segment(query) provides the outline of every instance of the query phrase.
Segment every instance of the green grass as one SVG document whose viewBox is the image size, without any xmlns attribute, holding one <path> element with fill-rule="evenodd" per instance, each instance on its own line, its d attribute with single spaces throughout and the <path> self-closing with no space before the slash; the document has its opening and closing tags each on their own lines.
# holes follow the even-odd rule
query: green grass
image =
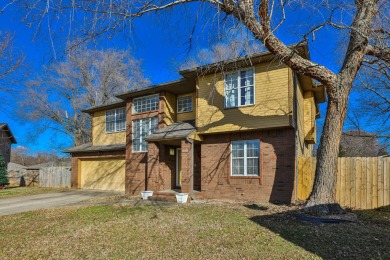
<svg viewBox="0 0 390 260">
<path fill-rule="evenodd" d="M 351 223 L 318 225 L 296 221 L 292 216 L 294 212 L 287 207 L 281 208 L 274 206 L 268 209 L 250 209 L 237 204 L 196 204 L 194 205 L 178 205 L 166 207 L 140 206 L 115 206 L 63 207 L 0 217 L 0 234 L 1 240 L 0 259 L 43 259 L 50 258 L 73 259 L 136 259 L 140 258 L 153 259 L 275 259 L 351 258 L 390 258 L 389 238 L 390 232 L 389 212 L 384 212 L 378 217 L 375 211 L 360 213 L 358 221 Z M 368 214 L 377 216 L 381 221 L 372 221 L 364 216 Z"/>
<path fill-rule="evenodd" d="M 5 189 L 0 189 L 0 199 L 13 197 L 31 195 L 32 195 L 55 192 L 60 192 L 66 190 L 70 190 L 66 188 L 52 188 L 32 187 L 10 187 Z"/>
</svg>

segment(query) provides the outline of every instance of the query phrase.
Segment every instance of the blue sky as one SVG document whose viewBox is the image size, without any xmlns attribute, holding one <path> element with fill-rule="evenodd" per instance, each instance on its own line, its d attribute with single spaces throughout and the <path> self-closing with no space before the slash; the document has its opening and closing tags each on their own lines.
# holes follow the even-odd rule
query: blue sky
<svg viewBox="0 0 390 260">
<path fill-rule="evenodd" d="M 189 46 L 188 39 L 194 23 L 194 16 L 190 16 L 198 11 L 198 7 L 194 5 L 186 8 L 182 6 L 172 11 L 171 18 L 160 20 L 151 15 L 136 20 L 132 26 L 119 33 L 112 39 L 103 39 L 99 42 L 98 49 L 108 48 L 131 49 L 133 56 L 143 61 L 142 66 L 146 76 L 155 84 L 179 78 L 178 66 L 186 57 Z M 36 30 L 36 26 L 21 22 L 21 14 L 9 7 L 0 17 L 0 31 L 13 33 L 14 39 L 14 47 L 16 51 L 24 52 L 31 77 L 40 73 L 42 66 L 50 63 L 54 57 L 54 52 L 46 28 L 41 29 L 33 40 Z M 339 46 L 341 37 L 331 37 L 332 31 L 325 29 L 317 33 L 314 41 L 309 41 L 310 53 L 313 60 L 329 67 L 334 71 L 338 70 L 339 63 L 331 57 L 338 57 L 343 47 Z M 33 151 L 52 151 L 52 144 L 47 135 L 42 136 L 34 143 L 27 141 L 27 133 L 33 125 L 28 122 L 22 122 L 16 118 L 8 111 L 0 110 L 0 120 L 8 123 L 17 139 L 19 145 L 27 147 Z M 299 20 L 303 26 L 305 21 L 320 19 L 312 14 L 298 13 L 293 16 L 284 28 L 280 29 L 279 36 L 288 44 L 295 43 L 300 35 L 293 26 L 288 26 Z M 205 27 L 200 25 L 196 27 L 194 43 L 191 50 L 192 55 L 204 48 L 208 48 L 213 42 L 216 35 L 211 35 L 216 24 L 210 24 Z M 58 58 L 65 43 L 61 40 L 55 39 L 55 52 Z M 201 25 L 209 14 L 205 10 L 199 18 Z M 18 100 L 18 96 L 12 96 L 10 109 L 12 113 L 13 106 Z M 325 105 L 322 103 L 321 107 L 322 121 L 325 114 Z M 189 15 L 185 16 L 181 13 L 185 10 Z M 22 83 L 19 88 L 23 89 Z"/>
</svg>

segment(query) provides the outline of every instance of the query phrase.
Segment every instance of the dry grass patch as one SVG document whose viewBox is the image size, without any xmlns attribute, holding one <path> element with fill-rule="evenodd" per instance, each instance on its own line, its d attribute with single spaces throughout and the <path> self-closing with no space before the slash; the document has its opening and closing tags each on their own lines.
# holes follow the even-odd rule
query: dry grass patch
<svg viewBox="0 0 390 260">
<path fill-rule="evenodd" d="M 70 189 L 66 188 L 54 188 L 34 187 L 11 187 L 4 189 L 0 189 L 0 199 L 13 197 L 22 196 L 33 195 L 47 193 L 59 192 L 63 191 L 67 191 Z"/>
<path fill-rule="evenodd" d="M 367 258 L 390 257 L 387 238 L 390 231 L 390 225 L 372 224 L 363 219 L 354 223 L 316 225 L 296 221 L 291 214 L 295 208 L 271 206 L 261 207 L 246 207 L 240 204 L 216 203 L 208 204 L 178 205 L 166 207 L 144 206 L 111 206 L 67 207 L 30 212 L 9 216 L 0 217 L 0 235 L 1 239 L 0 259 L 45 259 L 50 258 L 73 259 L 136 259 L 140 258 L 165 259 L 275 259 L 350 258 L 359 257 Z M 351 237 L 364 230 L 363 236 Z M 366 243 L 375 237 L 376 243 Z M 348 236 L 352 241 L 343 241 Z"/>
</svg>

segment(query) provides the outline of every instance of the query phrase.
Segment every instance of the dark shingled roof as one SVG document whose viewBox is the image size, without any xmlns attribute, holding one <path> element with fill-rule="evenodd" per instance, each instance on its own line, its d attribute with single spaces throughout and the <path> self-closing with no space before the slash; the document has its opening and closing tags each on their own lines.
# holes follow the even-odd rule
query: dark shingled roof
<svg viewBox="0 0 390 260">
<path fill-rule="evenodd" d="M 181 139 L 186 137 L 195 131 L 195 127 L 191 124 L 187 122 L 176 122 L 166 127 L 159 129 L 154 133 L 149 135 L 144 139 L 147 141 L 155 141 L 171 139 Z"/>
<path fill-rule="evenodd" d="M 67 149 L 62 152 L 68 153 L 85 152 L 93 152 L 106 151 L 110 151 L 125 150 L 126 146 L 126 144 L 124 143 L 119 144 L 103 145 L 97 146 L 93 146 L 92 143 L 89 143 L 85 144 Z"/>
<path fill-rule="evenodd" d="M 18 143 L 16 141 L 16 140 L 9 127 L 8 124 L 4 123 L 0 123 L 0 131 L 3 130 L 7 133 L 8 137 L 11 139 L 11 143 L 14 144 Z"/>
<path fill-rule="evenodd" d="M 88 108 L 89 109 L 82 110 L 82 112 L 89 113 L 91 114 L 92 113 L 103 110 L 112 109 L 120 107 L 124 107 L 126 106 L 126 102 L 122 100 L 118 101 L 113 101 L 104 105 L 96 106 Z"/>
</svg>

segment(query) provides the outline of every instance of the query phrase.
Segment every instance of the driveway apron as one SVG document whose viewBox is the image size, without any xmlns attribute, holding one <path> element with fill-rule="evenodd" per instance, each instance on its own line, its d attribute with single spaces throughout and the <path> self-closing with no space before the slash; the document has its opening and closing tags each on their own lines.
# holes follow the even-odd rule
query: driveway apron
<svg viewBox="0 0 390 260">
<path fill-rule="evenodd" d="M 72 191 L 67 191 L 55 193 L 50 193 L 9 198 L 4 199 L 0 199 L 0 216 L 9 215 L 22 212 L 41 209 L 57 207 L 68 205 L 76 204 L 82 201 L 99 197 L 101 197 L 122 194 L 117 192 L 97 191 L 76 190 Z"/>
</svg>

